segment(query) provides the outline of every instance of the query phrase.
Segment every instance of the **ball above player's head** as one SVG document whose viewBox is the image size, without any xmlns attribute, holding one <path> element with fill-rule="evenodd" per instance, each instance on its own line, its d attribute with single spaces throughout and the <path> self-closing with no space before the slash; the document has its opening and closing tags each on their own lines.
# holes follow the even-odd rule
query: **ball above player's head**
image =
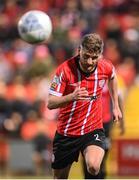
<svg viewBox="0 0 139 180">
<path fill-rule="evenodd" d="M 50 17 L 45 13 L 41 11 L 37 10 L 31 10 L 22 15 L 20 19 L 19 18 L 18 27 L 18 31 L 21 38 L 23 40 L 29 43 L 34 44 L 41 43 L 46 41 L 50 38 L 52 31 L 52 23 Z"/>
</svg>

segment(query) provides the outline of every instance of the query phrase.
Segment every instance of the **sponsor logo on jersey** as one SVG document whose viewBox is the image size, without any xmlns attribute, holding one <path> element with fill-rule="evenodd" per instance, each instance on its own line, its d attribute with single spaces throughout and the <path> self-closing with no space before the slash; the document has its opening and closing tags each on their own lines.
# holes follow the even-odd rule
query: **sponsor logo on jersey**
<svg viewBox="0 0 139 180">
<path fill-rule="evenodd" d="M 60 83 L 60 78 L 59 77 L 55 75 L 53 79 L 51 84 L 51 88 L 49 89 L 54 90 L 56 89 L 56 88 Z"/>
<path fill-rule="evenodd" d="M 57 86 L 58 85 L 54 82 L 52 82 L 51 87 L 50 89 L 53 90 L 55 90 Z"/>
</svg>

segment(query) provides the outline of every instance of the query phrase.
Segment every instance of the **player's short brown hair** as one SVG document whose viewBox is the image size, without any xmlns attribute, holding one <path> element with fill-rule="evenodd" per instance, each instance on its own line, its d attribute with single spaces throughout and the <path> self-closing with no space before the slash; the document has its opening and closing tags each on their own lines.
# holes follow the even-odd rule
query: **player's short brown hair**
<svg viewBox="0 0 139 180">
<path fill-rule="evenodd" d="M 90 53 L 97 54 L 101 54 L 103 51 L 103 41 L 99 35 L 95 33 L 91 33 L 93 34 L 87 34 L 84 36 L 83 37 L 81 43 L 81 45 L 83 48 L 84 49 Z"/>
</svg>

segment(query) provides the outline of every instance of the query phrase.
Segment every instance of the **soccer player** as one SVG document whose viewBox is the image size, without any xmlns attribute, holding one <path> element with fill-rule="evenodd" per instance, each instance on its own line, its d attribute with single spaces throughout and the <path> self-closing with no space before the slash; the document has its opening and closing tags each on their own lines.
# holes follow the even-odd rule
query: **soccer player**
<svg viewBox="0 0 139 180">
<path fill-rule="evenodd" d="M 117 83 L 115 72 L 114 68 L 110 61 L 106 60 L 102 55 L 103 49 L 103 41 L 98 34 L 93 33 L 85 35 L 82 39 L 80 46 L 78 55 L 66 61 L 57 68 L 55 76 L 53 78 L 50 88 L 48 100 L 48 108 L 51 109 L 60 108 L 60 113 L 59 113 L 57 129 L 54 140 L 53 145 L 53 149 L 52 166 L 54 173 L 54 179 L 67 179 L 69 174 L 70 169 L 73 162 L 78 160 L 79 153 L 81 152 L 85 160 L 87 167 L 88 172 L 94 175 L 98 174 L 105 150 L 105 135 L 103 130 L 102 113 L 102 90 L 107 80 L 109 81 L 109 87 L 111 94 L 113 105 L 113 113 L 116 121 L 118 121 L 122 118 L 122 114 L 120 110 L 118 102 Z"/>
</svg>

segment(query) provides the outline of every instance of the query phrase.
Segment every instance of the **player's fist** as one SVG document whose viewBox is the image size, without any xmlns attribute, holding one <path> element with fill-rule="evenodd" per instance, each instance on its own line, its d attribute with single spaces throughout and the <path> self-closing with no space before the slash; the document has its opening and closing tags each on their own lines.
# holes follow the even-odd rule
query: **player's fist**
<svg viewBox="0 0 139 180">
<path fill-rule="evenodd" d="M 73 99 L 76 100 L 86 100 L 84 99 L 88 98 L 88 92 L 85 87 L 81 87 L 80 89 L 80 87 L 76 87 L 72 94 L 73 95 Z"/>
</svg>

